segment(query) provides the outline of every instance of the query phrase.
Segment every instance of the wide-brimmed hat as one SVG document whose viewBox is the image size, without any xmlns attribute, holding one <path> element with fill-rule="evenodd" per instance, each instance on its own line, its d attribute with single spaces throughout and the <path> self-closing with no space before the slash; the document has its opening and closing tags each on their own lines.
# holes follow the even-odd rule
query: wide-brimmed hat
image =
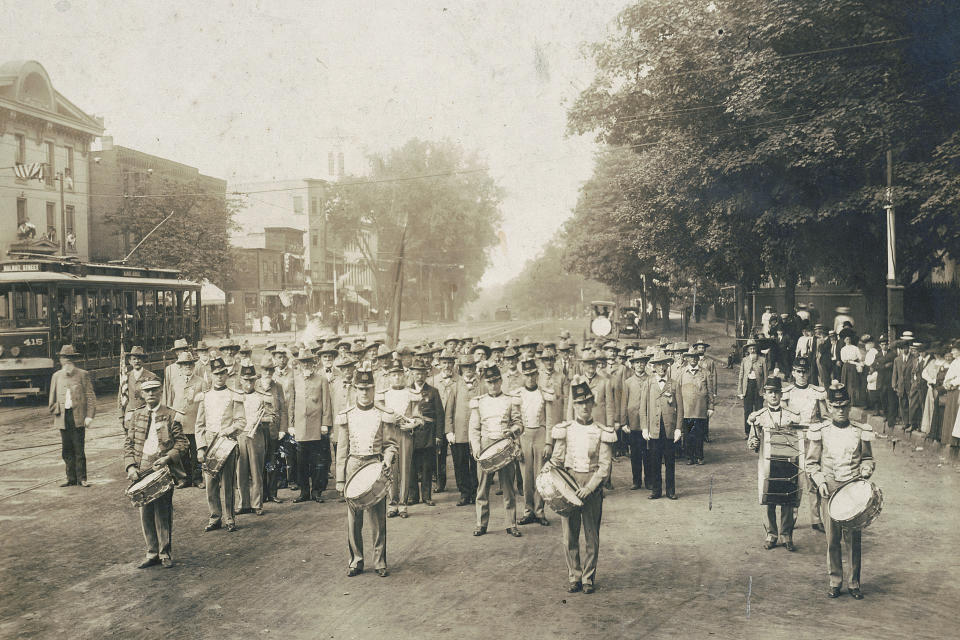
<svg viewBox="0 0 960 640">
<path fill-rule="evenodd" d="M 635 350 L 631 357 L 629 358 L 630 362 L 649 361 L 653 357 L 653 353 L 643 350 Z"/>
<path fill-rule="evenodd" d="M 131 349 L 126 355 L 128 357 L 133 356 L 137 356 L 142 358 L 146 356 L 146 354 L 142 346 L 136 345 L 131 348 Z M 71 347 L 72 349 L 72 345 L 68 345 Z"/>
<path fill-rule="evenodd" d="M 204 340 L 199 340 L 195 348 L 199 351 L 206 351 L 210 348 Z"/>
<path fill-rule="evenodd" d="M 142 381 L 139 386 L 142 391 L 158 389 L 162 387 L 162 384 L 159 378 L 153 377 L 154 378 L 149 378 Z"/>
<path fill-rule="evenodd" d="M 507 347 L 503 353 L 503 358 L 506 359 L 519 358 L 519 353 L 512 347 Z"/>
<path fill-rule="evenodd" d="M 612 350 L 618 352 L 622 351 L 620 347 L 616 341 L 609 341 L 601 347 L 605 350 Z"/>
<path fill-rule="evenodd" d="M 489 359 L 492 353 L 492 349 L 487 345 L 482 343 L 474 344 L 470 349 L 470 353 L 472 354 L 479 350 L 483 351 L 484 355 L 484 359 Z"/>
<path fill-rule="evenodd" d="M 461 355 L 457 360 L 458 367 L 475 367 L 477 363 L 476 362 L 471 355 Z"/>
<path fill-rule="evenodd" d="M 349 353 L 342 356 L 337 357 L 335 361 L 333 362 L 333 366 L 343 369 L 352 366 L 354 366 L 360 361 L 352 354 Z"/>
<path fill-rule="evenodd" d="M 683 353 L 682 357 L 686 358 L 687 357 L 700 358 L 700 353 L 692 347 Z"/>
<path fill-rule="evenodd" d="M 700 338 L 695 342 L 691 345 L 695 347 L 700 346 L 708 347 L 711 345 L 710 344 L 706 342 L 701 338 Z"/>
<path fill-rule="evenodd" d="M 173 345 L 172 350 L 176 351 L 179 350 L 186 350 L 190 349 L 190 345 L 188 343 L 186 339 L 180 338 L 175 340 Z"/>
<path fill-rule="evenodd" d="M 221 351 L 238 351 L 240 347 L 233 339 L 229 338 L 225 338 L 220 341 L 218 348 Z"/>
<path fill-rule="evenodd" d="M 663 351 L 658 351 L 650 360 L 650 364 L 654 365 L 659 364 L 667 364 L 672 363 L 673 359 L 669 356 Z"/>
<path fill-rule="evenodd" d="M 449 342 L 459 343 L 460 339 L 454 334 L 448 334 L 448 335 L 444 340 L 444 344 L 451 343 Z"/>
<path fill-rule="evenodd" d="M 397 347 L 396 351 L 398 355 L 413 355 L 413 351 L 409 345 L 405 344 L 402 344 Z"/>
<path fill-rule="evenodd" d="M 410 366 L 410 370 L 421 370 L 425 371 L 430 370 L 431 367 L 426 358 L 422 357 L 415 357 L 413 361 Z"/>
<path fill-rule="evenodd" d="M 79 353 L 77 352 L 72 344 L 64 344 L 58 353 L 58 356 L 63 357 L 79 357 Z"/>
<path fill-rule="evenodd" d="M 443 361 L 456 361 L 457 359 L 456 355 L 452 351 L 444 349 L 439 353 L 438 360 Z"/>
<path fill-rule="evenodd" d="M 196 362 L 196 359 L 192 353 L 188 350 L 183 350 L 185 351 L 180 351 L 177 355 L 176 364 L 192 364 Z"/>
<path fill-rule="evenodd" d="M 594 350 L 590 349 L 585 349 L 580 352 L 579 360 L 584 363 L 595 362 L 598 360 L 598 354 Z"/>
<path fill-rule="evenodd" d="M 295 358 L 299 361 L 304 361 L 302 362 L 312 361 L 316 360 L 316 354 L 312 351 L 306 348 L 302 348 L 299 352 Z"/>
<path fill-rule="evenodd" d="M 538 342 L 534 340 L 531 336 L 524 336 L 517 348 L 523 349 L 536 348 Z"/>
<path fill-rule="evenodd" d="M 268 353 L 262 357 L 260 367 L 263 369 L 276 369 L 276 365 L 274 363 L 272 356 Z"/>
</svg>

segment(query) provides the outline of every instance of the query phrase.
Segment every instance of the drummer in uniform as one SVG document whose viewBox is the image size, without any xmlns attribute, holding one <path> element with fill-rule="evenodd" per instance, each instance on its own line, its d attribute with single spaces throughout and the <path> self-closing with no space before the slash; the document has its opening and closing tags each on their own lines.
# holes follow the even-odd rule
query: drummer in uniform
<svg viewBox="0 0 960 640">
<path fill-rule="evenodd" d="M 789 437 L 777 434 L 792 428 L 800 428 L 801 415 L 782 406 L 782 383 L 780 378 L 771 376 L 767 378 L 763 388 L 765 406 L 748 417 L 748 423 L 751 429 L 747 444 L 749 448 L 758 453 L 763 446 L 773 443 L 773 437 L 777 437 L 777 443 Z M 801 492 L 799 486 L 799 474 L 803 471 L 798 468 L 795 480 L 797 487 L 794 498 L 785 498 L 786 502 L 769 501 L 763 512 L 763 524 L 766 535 L 764 548 L 769 550 L 781 543 L 790 553 L 796 550 L 792 538 Z M 758 478 L 760 499 L 763 504 L 765 481 L 770 480 L 770 457 L 761 452 L 758 464 Z M 801 453 L 803 444 L 802 435 L 797 433 L 795 443 L 797 458 L 802 460 Z M 777 517 L 777 506 L 781 507 L 779 523 Z"/>
<path fill-rule="evenodd" d="M 520 525 L 538 523 L 546 527 L 550 524 L 544 513 L 544 502 L 535 485 L 536 474 L 549 458 L 553 444 L 551 428 L 558 422 L 555 417 L 555 394 L 539 387 L 538 383 L 539 373 L 535 357 L 528 353 L 520 361 L 521 372 L 524 378 L 524 384 L 515 392 L 520 400 L 520 409 L 523 426 L 523 432 L 520 438 L 521 449 L 523 453 L 522 470 L 524 489 L 524 514 L 519 521 Z"/>
<path fill-rule="evenodd" d="M 487 392 L 470 400 L 471 411 L 468 432 L 473 455 L 479 461 L 483 449 L 498 440 L 508 437 L 516 438 L 521 435 L 523 430 L 520 412 L 520 398 L 503 393 L 501 375 L 498 366 L 490 366 L 483 369 L 483 379 Z M 516 464 L 510 463 L 498 471 L 504 501 L 506 530 L 511 536 L 518 537 L 522 535 L 517 525 L 514 486 Z M 478 489 L 476 497 L 477 525 L 473 533 L 474 537 L 486 534 L 489 519 L 489 492 L 492 479 L 478 466 Z"/>
<path fill-rule="evenodd" d="M 336 490 L 342 495 L 348 478 L 356 469 L 377 460 L 382 466 L 382 473 L 389 475 L 397 450 L 395 415 L 374 406 L 375 387 L 372 370 L 364 367 L 356 370 L 354 379 L 356 405 L 337 414 L 338 438 L 336 469 Z M 388 575 L 386 560 L 386 496 L 368 510 L 373 530 L 375 572 L 382 578 Z M 347 528 L 350 558 L 348 577 L 353 577 L 363 572 L 364 562 L 362 532 L 364 513 L 347 506 Z"/>
<path fill-rule="evenodd" d="M 201 464 L 205 461 L 207 450 L 217 436 L 236 440 L 237 435 L 244 430 L 246 423 L 243 400 L 237 393 L 226 386 L 229 369 L 222 358 L 213 358 L 210 363 L 213 387 L 204 393 L 203 401 L 199 404 L 196 426 L 196 436 L 198 449 L 197 458 Z M 235 487 L 238 455 L 235 447 L 225 460 L 220 472 L 214 475 L 204 471 L 207 498 L 210 515 L 205 531 L 214 531 L 224 526 L 228 532 L 236 531 L 234 507 L 236 491 Z M 221 503 L 221 484 L 223 488 L 223 499 Z"/>
<path fill-rule="evenodd" d="M 809 428 L 808 435 L 810 446 L 806 459 L 806 468 L 822 499 L 821 507 L 822 519 L 826 529 L 830 598 L 839 597 L 845 572 L 850 595 L 858 600 L 863 598 L 860 586 L 861 558 L 861 529 L 843 528 L 829 517 L 829 498 L 843 484 L 849 481 L 870 478 L 876 469 L 872 453 L 873 430 L 869 424 L 849 420 L 850 400 L 846 386 L 835 381 L 827 391 L 830 418 Z"/>
<path fill-rule="evenodd" d="M 561 517 L 569 582 L 568 591 L 574 593 L 582 590 L 586 594 L 593 593 L 597 567 L 603 495 L 602 485 L 611 467 L 614 447 L 617 442 L 616 430 L 596 422 L 593 417 L 594 395 L 586 380 L 577 377 L 571 385 L 571 398 L 573 405 L 574 420 L 558 424 L 551 429 L 554 445 L 550 463 L 565 469 L 577 480 L 580 487 L 576 494 L 583 502 L 583 507 L 573 514 Z M 585 537 L 586 553 L 582 566 L 579 543 L 581 526 Z"/>
<path fill-rule="evenodd" d="M 419 414 L 421 395 L 408 386 L 408 375 L 401 360 L 395 360 L 387 367 L 391 378 L 391 387 L 382 394 L 382 407 L 396 415 L 396 421 L 398 426 L 397 441 L 398 451 L 396 455 L 398 467 L 393 473 L 387 517 L 408 517 L 408 503 L 411 473 L 413 469 L 414 431 L 423 428 L 423 421 Z"/>
<path fill-rule="evenodd" d="M 800 414 L 800 424 L 806 426 L 822 422 L 827 413 L 826 406 L 826 392 L 824 388 L 809 383 L 812 365 L 808 357 L 801 356 L 795 358 L 792 369 L 793 383 L 784 387 L 782 400 L 788 408 Z M 810 480 L 808 475 L 804 472 L 801 476 L 805 486 L 805 491 L 809 492 L 812 527 L 816 531 L 824 532 L 821 516 L 821 501 L 818 491 Z"/>
<path fill-rule="evenodd" d="M 124 441 L 124 462 L 128 479 L 132 484 L 165 465 L 171 465 L 175 477 L 182 474 L 179 457 L 187 451 L 189 444 L 182 431 L 178 415 L 174 410 L 161 404 L 160 400 L 162 383 L 156 378 L 150 378 L 142 381 L 140 388 L 144 405 L 128 413 L 126 423 L 128 428 Z M 173 487 L 168 491 L 140 508 L 141 527 L 147 548 L 147 556 L 137 567 L 144 568 L 160 564 L 165 568 L 171 568 Z"/>
</svg>

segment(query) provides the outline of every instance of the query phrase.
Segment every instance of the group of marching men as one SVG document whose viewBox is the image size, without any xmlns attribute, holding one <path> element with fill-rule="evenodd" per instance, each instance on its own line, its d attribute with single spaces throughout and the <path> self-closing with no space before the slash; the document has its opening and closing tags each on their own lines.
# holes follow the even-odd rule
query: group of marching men
<svg viewBox="0 0 960 640">
<path fill-rule="evenodd" d="M 409 516 L 409 504 L 433 506 L 432 493 L 446 490 L 447 454 L 452 454 L 460 506 L 476 505 L 475 537 L 488 533 L 492 479 L 476 464 L 486 448 L 506 437 L 519 441 L 521 458 L 497 471 L 507 534 L 520 538 L 519 524 L 550 524 L 535 485 L 536 475 L 551 464 L 567 470 L 577 481 L 583 508 L 569 516 L 561 516 L 570 592 L 594 591 L 604 486 L 609 489 L 613 458 L 630 453 L 634 489 L 649 488 L 649 499 L 677 498 L 674 479 L 675 451 L 685 451 L 689 465 L 701 464 L 717 387 L 715 362 L 704 356 L 708 343 L 661 343 L 645 348 L 596 340 L 579 349 L 562 333 L 558 342 L 527 339 L 488 344 L 450 335 L 444 343 L 387 349 L 381 342 L 325 336 L 310 344 L 268 346 L 258 372 L 250 359 L 253 350 L 227 339 L 212 349 L 176 341 L 176 362 L 165 369 L 163 382 L 143 367 L 143 350 L 131 349 L 127 379 L 129 403 L 124 414 L 126 472 L 131 483 L 167 464 L 181 488 L 191 484 L 206 489 L 210 518 L 204 530 L 237 530 L 235 513 L 262 514 L 264 501 L 282 502 L 275 493 L 282 478 L 279 454 L 285 441 L 296 445 L 285 457 L 288 481 L 300 485 L 296 502 L 322 501 L 334 459 L 336 490 L 341 502 L 347 480 L 356 469 L 376 461 L 390 480 L 388 496 L 367 510 L 347 509 L 350 577 L 364 572 L 362 529 L 365 513 L 373 530 L 375 571 L 386 577 L 386 518 Z M 849 422 L 849 397 L 841 384 L 829 390 L 810 386 L 804 376 L 809 363 L 800 357 L 794 364 L 795 383 L 783 392 L 779 377 L 764 381 L 765 407 L 749 416 L 749 446 L 758 451 L 777 429 L 804 427 L 807 446 L 802 476 L 814 494 L 815 527 L 826 528 L 831 597 L 838 595 L 845 568 L 851 593 L 859 600 L 860 535 L 833 524 L 820 500 L 852 477 L 869 477 L 873 470 L 870 426 Z M 138 566 L 171 566 L 172 490 L 140 509 L 148 557 Z M 763 515 L 767 549 L 781 543 L 790 550 L 798 500 L 792 505 L 767 505 Z M 238 442 L 216 473 L 196 472 L 219 437 Z M 579 538 L 582 529 L 587 552 L 581 562 Z M 522 516 L 517 518 L 516 493 L 523 496 Z M 761 458 L 759 483 L 763 503 L 764 465 Z M 234 509 L 238 489 L 241 509 Z"/>
</svg>

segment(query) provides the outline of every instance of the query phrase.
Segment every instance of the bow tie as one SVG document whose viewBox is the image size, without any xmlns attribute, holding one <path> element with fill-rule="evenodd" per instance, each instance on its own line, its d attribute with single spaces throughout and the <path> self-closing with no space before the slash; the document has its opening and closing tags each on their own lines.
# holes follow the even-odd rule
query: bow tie
<svg viewBox="0 0 960 640">
<path fill-rule="evenodd" d="M 663 377 L 659 378 L 658 379 L 658 383 L 665 383 L 665 378 L 661 378 Z"/>
<path fill-rule="evenodd" d="M 779 412 L 781 409 L 780 405 L 776 407 L 768 407 L 769 411 L 772 412 Z"/>
</svg>

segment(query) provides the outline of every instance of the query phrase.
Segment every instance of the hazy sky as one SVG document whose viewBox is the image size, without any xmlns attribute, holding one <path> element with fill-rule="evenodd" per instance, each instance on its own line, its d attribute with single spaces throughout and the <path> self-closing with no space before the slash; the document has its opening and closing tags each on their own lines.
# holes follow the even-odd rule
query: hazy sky
<svg viewBox="0 0 960 640">
<path fill-rule="evenodd" d="M 267 2 L 206 0 L 189 2 L 0 0 L 5 26 L 0 55 L 4 59 L 37 59 L 47 70 L 56 89 L 87 112 L 104 117 L 107 130 L 116 143 L 199 167 L 202 172 L 236 182 L 326 176 L 326 154 L 316 152 L 333 127 L 351 135 L 356 146 L 380 152 L 413 137 L 452 139 L 484 156 L 507 194 L 502 208 L 509 253 L 496 252 L 484 283 L 502 282 L 514 275 L 571 212 L 579 187 L 592 170 L 592 139 L 565 137 L 565 104 L 590 82 L 593 64 L 581 54 L 581 42 L 602 39 L 625 0 L 558 0 L 486 2 L 371 2 L 274 0 Z"/>
</svg>

